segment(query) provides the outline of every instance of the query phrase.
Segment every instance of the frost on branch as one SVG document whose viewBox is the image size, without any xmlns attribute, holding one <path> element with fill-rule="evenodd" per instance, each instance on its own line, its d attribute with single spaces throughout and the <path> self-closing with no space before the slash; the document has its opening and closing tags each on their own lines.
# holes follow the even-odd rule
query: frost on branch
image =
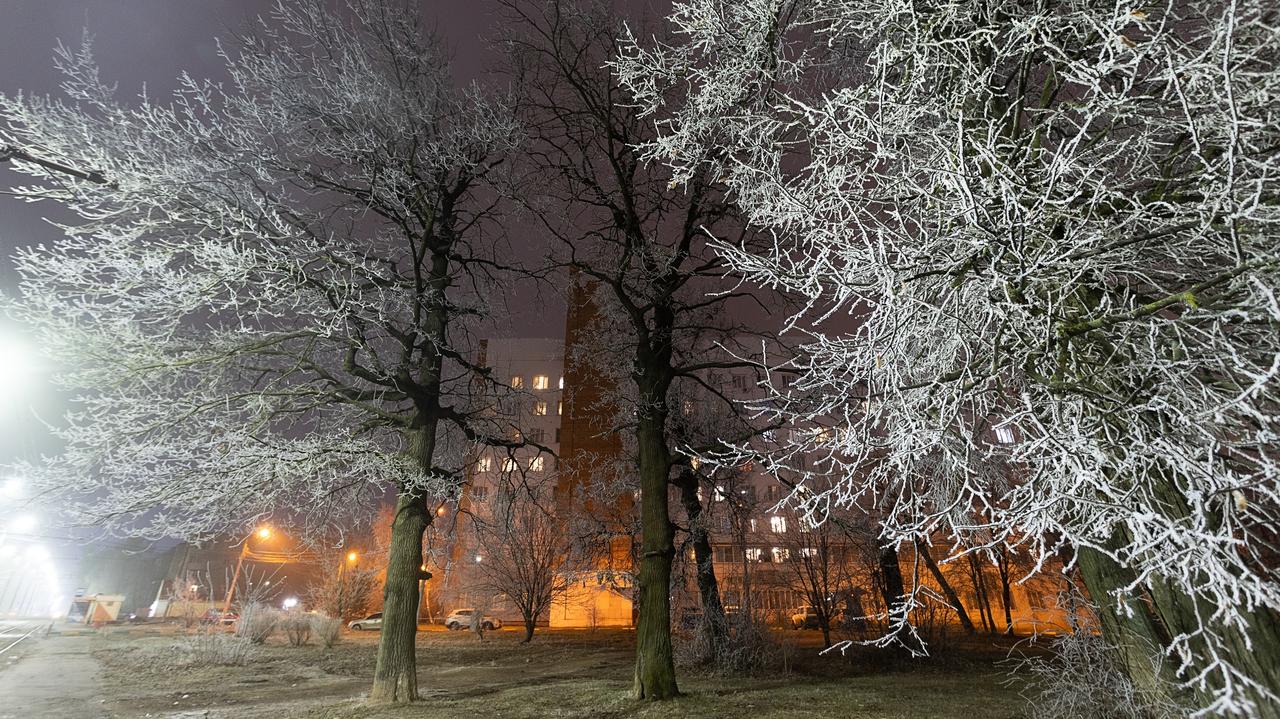
<svg viewBox="0 0 1280 719">
<path fill-rule="evenodd" d="M 92 174 L 89 180 L 15 158 L 13 165 L 36 183 L 16 190 L 27 199 L 59 202 L 73 211 L 59 242 L 22 251 L 16 259 L 21 293 L 6 301 L 8 311 L 32 327 L 63 371 L 60 379 L 76 407 L 61 432 L 67 450 L 30 472 L 80 517 L 126 533 L 199 537 L 239 528 L 265 514 L 300 524 L 342 522 L 395 489 L 403 495 L 453 497 L 471 446 L 510 436 L 497 418 L 479 416 L 493 391 L 472 366 L 471 324 L 488 311 L 482 300 L 495 272 L 488 203 L 472 201 L 477 189 L 494 180 L 518 132 L 506 104 L 475 89 L 457 90 L 434 40 L 392 2 L 357 0 L 336 15 L 318 1 L 284 3 L 222 50 L 230 83 L 220 84 L 185 76 L 173 98 L 124 97 L 100 77 L 88 43 L 56 52 L 64 77 L 62 97 L 0 96 L 0 141 Z"/>
<path fill-rule="evenodd" d="M 1202 712 L 1260 716 L 1280 702 L 1274 614 L 1280 607 L 1275 534 L 1280 506 L 1278 374 L 1280 367 L 1279 145 L 1280 27 L 1270 2 L 1181 3 L 1151 8 L 1105 3 L 926 3 L 750 0 L 734 3 L 688 0 L 673 9 L 677 45 L 631 44 L 616 64 L 622 80 L 663 131 L 646 150 L 685 179 L 710 167 L 756 226 L 775 233 L 774 247 L 762 253 L 720 243 L 729 263 L 762 285 L 787 289 L 808 299 L 791 326 L 809 338 L 799 380 L 763 408 L 784 421 L 838 428 L 813 434 L 809 446 L 825 455 L 813 472 L 837 472 L 845 481 L 810 498 L 808 506 L 873 507 L 887 516 L 883 541 L 895 543 L 942 531 L 969 545 L 1022 544 L 1041 556 L 1063 549 L 1116 562 L 1128 578 L 1104 592 L 1117 598 L 1148 596 L 1172 638 L 1167 648 L 1182 681 L 1198 695 Z M 987 469 L 994 460 L 1015 469 L 1012 483 Z M 996 427 L 1013 432 L 1014 444 L 996 443 Z"/>
</svg>

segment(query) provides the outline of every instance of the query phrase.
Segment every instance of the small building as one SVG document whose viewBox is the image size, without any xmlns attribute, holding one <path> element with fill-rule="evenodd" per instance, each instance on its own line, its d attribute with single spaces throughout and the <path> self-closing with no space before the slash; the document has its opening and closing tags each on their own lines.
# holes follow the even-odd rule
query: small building
<svg viewBox="0 0 1280 719">
<path fill-rule="evenodd" d="M 74 599 L 67 615 L 67 621 L 73 623 L 81 623 L 94 625 L 117 621 L 126 598 L 125 595 L 113 594 L 97 594 L 88 596 L 78 597 Z"/>
</svg>

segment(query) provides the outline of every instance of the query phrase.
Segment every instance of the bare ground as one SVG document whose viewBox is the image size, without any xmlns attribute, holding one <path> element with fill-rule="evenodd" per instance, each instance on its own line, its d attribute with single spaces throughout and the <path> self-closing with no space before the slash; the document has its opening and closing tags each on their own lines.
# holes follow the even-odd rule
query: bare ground
<svg viewBox="0 0 1280 719">
<path fill-rule="evenodd" d="M 409 707 L 366 707 L 363 702 L 372 677 L 377 634 L 347 634 L 335 648 L 287 646 L 282 637 L 275 637 L 244 667 L 199 667 L 176 669 L 157 660 L 175 640 L 174 628 L 131 628 L 95 636 L 91 648 L 102 669 L 102 709 L 121 719 L 143 717 L 303 719 L 534 718 L 710 717 L 795 718 L 799 717 L 1013 719 L 1020 715 L 1023 700 L 1002 684 L 1003 670 L 995 664 L 1008 650 L 986 639 L 927 660 L 887 660 L 883 652 L 864 651 L 853 657 L 817 657 L 812 637 L 789 632 L 788 640 L 800 642 L 793 650 L 789 670 L 760 677 L 722 677 L 690 670 L 679 672 L 683 697 L 670 703 L 638 703 L 629 698 L 633 640 L 630 631 L 540 631 L 530 645 L 520 645 L 517 631 L 491 632 L 482 643 L 466 633 L 424 632 L 419 639 L 419 684 L 424 701 Z"/>
</svg>

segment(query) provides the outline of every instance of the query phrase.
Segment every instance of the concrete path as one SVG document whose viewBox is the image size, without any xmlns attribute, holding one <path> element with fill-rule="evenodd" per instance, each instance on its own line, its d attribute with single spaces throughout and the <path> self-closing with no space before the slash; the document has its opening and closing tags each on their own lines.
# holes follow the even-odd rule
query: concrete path
<svg viewBox="0 0 1280 719">
<path fill-rule="evenodd" d="M 20 657 L 15 663 L 0 671 L 0 719 L 100 719 L 109 715 L 101 702 L 99 669 L 89 650 L 90 636 L 53 636 L 37 639 L 32 645 L 23 647 Z"/>
</svg>

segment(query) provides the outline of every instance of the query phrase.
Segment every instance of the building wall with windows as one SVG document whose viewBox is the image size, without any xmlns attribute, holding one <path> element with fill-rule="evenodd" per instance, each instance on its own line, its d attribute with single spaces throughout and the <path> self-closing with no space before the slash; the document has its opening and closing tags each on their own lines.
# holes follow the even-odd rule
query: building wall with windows
<svg viewBox="0 0 1280 719">
<path fill-rule="evenodd" d="M 490 447 L 477 449 L 469 462 L 463 489 L 457 503 L 454 529 L 440 578 L 433 583 L 434 601 L 444 614 L 458 608 L 480 608 L 506 622 L 517 622 L 520 613 L 506 598 L 488 588 L 484 568 L 486 552 L 483 528 L 498 520 L 494 511 L 513 492 L 544 492 L 550 497 L 554 487 L 560 443 L 564 388 L 563 340 L 556 338 L 507 338 L 482 340 L 477 364 L 491 369 L 491 378 L 501 386 L 488 411 L 509 440 L 527 442 L 527 446 L 513 449 Z"/>
</svg>

